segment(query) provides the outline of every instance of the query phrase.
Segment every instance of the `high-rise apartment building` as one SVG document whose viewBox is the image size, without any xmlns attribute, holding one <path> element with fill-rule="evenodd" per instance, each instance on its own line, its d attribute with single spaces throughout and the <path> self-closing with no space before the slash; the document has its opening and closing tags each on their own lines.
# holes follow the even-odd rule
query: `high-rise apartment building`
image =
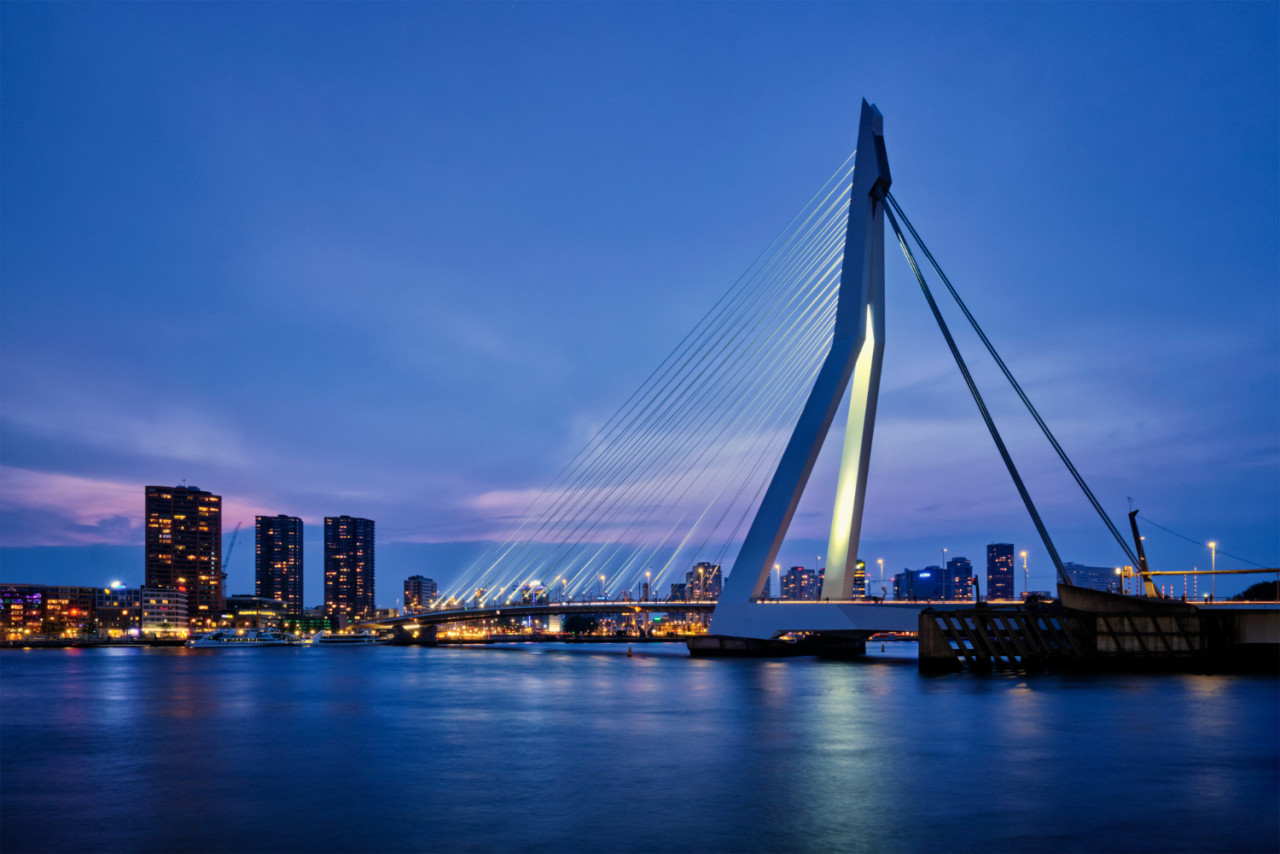
<svg viewBox="0 0 1280 854">
<path fill-rule="evenodd" d="M 325 517 L 324 542 L 324 572 L 325 576 L 324 599 L 325 615 L 331 618 L 341 616 L 349 620 L 374 619 L 374 606 L 375 524 L 372 520 L 345 516 Z"/>
<path fill-rule="evenodd" d="M 1015 599 L 1014 576 L 1014 544 L 997 543 L 987 545 L 987 599 L 992 600 L 1011 600 Z"/>
<path fill-rule="evenodd" d="M 299 518 L 285 515 L 256 517 L 255 540 L 256 546 L 255 595 L 262 598 L 279 600 L 284 603 L 287 613 L 298 616 L 304 608 L 303 595 L 303 521 Z"/>
<path fill-rule="evenodd" d="M 185 592 L 188 611 L 188 627 L 193 632 L 209 630 L 217 627 L 225 603 L 221 559 L 221 497 L 191 486 L 145 486 L 145 587 Z"/>
<path fill-rule="evenodd" d="M 404 583 L 403 601 L 406 614 L 418 613 L 428 608 L 438 597 L 438 588 L 435 580 L 419 575 L 409 577 Z"/>
</svg>

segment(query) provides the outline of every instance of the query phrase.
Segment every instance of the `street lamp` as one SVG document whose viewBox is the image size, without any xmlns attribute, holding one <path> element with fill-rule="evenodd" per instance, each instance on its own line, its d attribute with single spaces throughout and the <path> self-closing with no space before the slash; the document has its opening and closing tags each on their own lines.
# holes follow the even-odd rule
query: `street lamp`
<svg viewBox="0 0 1280 854">
<path fill-rule="evenodd" d="M 1211 587 L 1212 599 L 1216 599 L 1216 568 L 1216 542 L 1211 541 L 1208 544 L 1211 549 Z"/>
<path fill-rule="evenodd" d="M 648 599 L 651 595 L 650 580 L 651 574 L 651 570 L 646 570 L 645 575 L 646 575 L 645 592 L 645 598 Z"/>
<path fill-rule="evenodd" d="M 606 577 L 604 573 L 600 575 L 601 589 L 601 598 L 607 599 L 607 595 L 605 589 L 605 581 Z"/>
<path fill-rule="evenodd" d="M 1024 566 L 1024 600 L 1027 598 L 1029 586 L 1027 563 L 1027 553 L 1025 550 L 1020 552 Z"/>
</svg>

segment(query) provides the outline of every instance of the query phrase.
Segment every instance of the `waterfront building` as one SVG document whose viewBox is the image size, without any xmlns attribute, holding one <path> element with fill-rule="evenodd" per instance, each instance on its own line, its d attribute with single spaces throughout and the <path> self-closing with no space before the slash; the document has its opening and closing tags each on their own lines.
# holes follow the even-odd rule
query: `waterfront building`
<svg viewBox="0 0 1280 854">
<path fill-rule="evenodd" d="M 338 517 L 326 517 L 324 533 L 325 612 L 328 617 L 341 617 L 347 620 L 365 620 L 374 617 L 375 573 L 375 523 L 371 520 L 343 515 Z"/>
<path fill-rule="evenodd" d="M 410 576 L 404 583 L 403 600 L 406 613 L 411 614 L 426 610 L 438 597 L 438 588 L 435 580 L 419 575 Z"/>
<path fill-rule="evenodd" d="M 707 562 L 700 562 L 686 573 L 686 584 L 687 598 L 692 601 L 704 600 L 717 601 L 722 591 L 723 584 L 721 567 Z"/>
<path fill-rule="evenodd" d="M 1071 562 L 1067 562 L 1062 566 L 1075 585 L 1101 591 L 1121 592 L 1122 576 L 1117 572 L 1115 567 L 1107 567 L 1085 566 Z"/>
<path fill-rule="evenodd" d="M 6 640 L 13 640 L 41 632 L 43 619 L 43 605 L 45 590 L 44 585 L 6 584 L 0 586 L 0 626 Z"/>
<path fill-rule="evenodd" d="M 140 632 L 141 620 L 141 590 L 137 588 L 112 587 L 95 589 L 95 616 L 100 634 L 116 637 L 124 635 L 136 635 Z"/>
<path fill-rule="evenodd" d="M 175 590 L 184 593 L 188 609 L 188 625 L 193 632 L 215 629 L 225 606 L 221 558 L 221 497 L 194 487 L 145 486 L 145 588 Z"/>
<path fill-rule="evenodd" d="M 202 618 L 197 624 L 190 619 L 189 597 L 186 592 L 178 589 L 160 588 L 145 586 L 140 589 L 140 631 L 143 636 L 172 637 L 186 636 L 191 631 L 197 631 L 207 626 L 207 619 Z M 221 612 L 215 616 L 214 627 L 221 619 Z"/>
<path fill-rule="evenodd" d="M 812 570 L 799 566 L 794 566 L 787 570 L 780 579 L 781 599 L 791 601 L 804 601 L 817 600 L 820 594 L 821 586 L 820 576 Z"/>
<path fill-rule="evenodd" d="M 225 617 L 224 621 L 236 628 L 283 628 L 286 614 L 296 613 L 282 600 L 263 596 L 243 594 L 226 597 Z"/>
<path fill-rule="evenodd" d="M 297 517 L 279 515 L 275 516 L 256 516 L 255 521 L 255 596 L 282 601 L 290 614 L 299 614 L 303 609 L 303 521 Z"/>
<path fill-rule="evenodd" d="M 282 627 L 286 631 L 299 636 L 312 635 L 320 631 L 331 631 L 337 628 L 334 622 L 324 615 L 322 608 L 305 609 L 301 615 L 287 614 L 282 618 Z"/>
<path fill-rule="evenodd" d="M 672 583 L 670 587 L 670 592 L 669 601 L 687 601 L 687 585 L 684 583 Z"/>
<path fill-rule="evenodd" d="M 48 634 L 81 634 L 92 630 L 95 619 L 96 605 L 96 588 L 75 586 L 46 586 L 43 598 L 42 632 Z"/>
<path fill-rule="evenodd" d="M 1014 562 L 1014 545 L 1006 543 L 987 544 L 987 569 L 986 573 L 987 587 L 986 595 L 988 600 L 1011 600 L 1015 599 Z"/>
<path fill-rule="evenodd" d="M 400 608 L 383 608 L 375 609 L 374 614 L 374 619 L 379 620 L 388 620 L 397 618 L 401 615 Z"/>
</svg>

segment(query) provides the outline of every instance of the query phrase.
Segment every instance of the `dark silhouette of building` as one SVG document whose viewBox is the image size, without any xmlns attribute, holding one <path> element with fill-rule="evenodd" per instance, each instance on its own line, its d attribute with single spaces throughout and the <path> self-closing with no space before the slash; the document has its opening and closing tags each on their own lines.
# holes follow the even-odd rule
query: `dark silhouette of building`
<svg viewBox="0 0 1280 854">
<path fill-rule="evenodd" d="M 304 608 L 303 595 L 303 522 L 300 518 L 284 515 L 272 516 L 257 516 L 255 530 L 255 596 L 269 600 L 280 600 L 289 614 L 300 614 Z"/>
<path fill-rule="evenodd" d="M 217 628 L 224 606 L 224 592 L 221 556 L 221 497 L 194 487 L 145 486 L 145 588 L 176 590 L 185 593 L 188 610 L 188 627 L 193 633 Z"/>
<path fill-rule="evenodd" d="M 325 578 L 324 599 L 325 615 L 329 617 L 343 617 L 349 620 L 365 620 L 374 618 L 375 523 L 371 520 L 345 516 L 325 518 L 324 542 Z"/>
<path fill-rule="evenodd" d="M 404 581 L 404 596 L 403 601 L 406 614 L 417 613 L 429 607 L 438 597 L 438 588 L 435 581 L 420 575 L 414 575 Z"/>
<path fill-rule="evenodd" d="M 987 545 L 987 588 L 986 595 L 989 600 L 1013 600 L 1015 596 L 1014 571 L 1014 544 L 995 543 Z"/>
</svg>

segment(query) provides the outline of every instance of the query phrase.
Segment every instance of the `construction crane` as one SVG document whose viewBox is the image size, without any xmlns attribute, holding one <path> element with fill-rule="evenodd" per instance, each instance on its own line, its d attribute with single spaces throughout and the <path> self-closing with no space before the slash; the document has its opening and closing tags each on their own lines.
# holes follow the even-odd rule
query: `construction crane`
<svg viewBox="0 0 1280 854">
<path fill-rule="evenodd" d="M 227 549 L 222 567 L 222 578 L 225 582 L 227 575 L 227 570 L 232 552 L 242 523 L 237 522 Z"/>
</svg>

